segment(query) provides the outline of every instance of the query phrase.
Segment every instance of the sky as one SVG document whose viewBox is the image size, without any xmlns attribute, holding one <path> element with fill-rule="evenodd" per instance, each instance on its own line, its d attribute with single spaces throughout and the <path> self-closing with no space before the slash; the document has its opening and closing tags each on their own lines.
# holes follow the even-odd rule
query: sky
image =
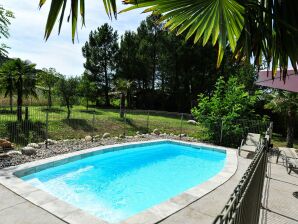
<svg viewBox="0 0 298 224">
<path fill-rule="evenodd" d="M 38 7 L 39 0 L 0 0 L 0 5 L 3 5 L 5 9 L 8 9 L 14 12 L 16 18 L 11 21 L 10 32 L 10 38 L 4 41 L 10 48 L 8 56 L 14 58 L 20 58 L 24 60 L 29 60 L 37 65 L 37 69 L 53 67 L 59 72 L 67 76 L 78 76 L 82 74 L 84 70 L 83 64 L 84 60 L 81 49 L 84 44 L 88 39 L 90 31 L 95 29 L 103 24 L 107 22 L 118 32 L 119 36 L 123 34 L 127 30 L 136 30 L 139 24 L 149 14 L 142 14 L 142 10 L 136 10 L 119 14 L 117 20 L 114 19 L 111 21 L 106 14 L 101 0 L 86 1 L 86 26 L 82 28 L 79 20 L 78 33 L 78 40 L 73 44 L 71 40 L 71 28 L 70 23 L 64 22 L 60 35 L 58 35 L 58 29 L 56 25 L 48 41 L 44 41 L 44 30 L 51 1 L 47 1 L 40 11 Z M 118 0 L 118 11 L 126 7 L 121 4 L 121 0 Z M 65 20 L 69 14 L 66 12 Z"/>
</svg>

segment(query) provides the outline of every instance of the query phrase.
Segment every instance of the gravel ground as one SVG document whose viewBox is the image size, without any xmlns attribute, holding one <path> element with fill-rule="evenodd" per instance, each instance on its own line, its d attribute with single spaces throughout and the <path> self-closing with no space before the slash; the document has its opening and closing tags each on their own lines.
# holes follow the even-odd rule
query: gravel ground
<svg viewBox="0 0 298 224">
<path fill-rule="evenodd" d="M 157 136 L 159 135 L 150 135 L 148 134 L 144 135 L 128 136 L 124 138 L 114 138 L 98 139 L 93 142 L 78 139 L 66 140 L 57 141 L 57 144 L 49 145 L 47 150 L 44 144 L 40 144 L 42 148 L 36 149 L 37 154 L 29 156 L 21 154 L 13 154 L 6 156 L 0 157 L 0 169 L 6 167 L 13 166 L 29 162 L 47 158 L 58 155 L 82 150 L 99 146 L 106 145 L 110 145 L 129 142 L 145 141 L 157 139 L 173 139 L 180 140 L 179 136 L 167 135 Z M 182 140 L 187 141 L 196 141 L 195 139 L 188 137 L 182 137 L 181 141 Z"/>
</svg>

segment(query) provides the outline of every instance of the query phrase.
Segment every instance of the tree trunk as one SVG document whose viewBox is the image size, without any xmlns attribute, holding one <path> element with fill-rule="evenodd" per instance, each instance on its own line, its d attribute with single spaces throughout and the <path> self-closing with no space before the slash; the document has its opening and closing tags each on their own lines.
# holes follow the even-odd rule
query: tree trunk
<svg viewBox="0 0 298 224">
<path fill-rule="evenodd" d="M 49 87 L 48 96 L 48 107 L 51 108 L 52 107 L 52 103 L 51 92 L 51 87 Z"/>
<path fill-rule="evenodd" d="M 70 107 L 68 103 L 67 105 L 67 120 L 69 120 L 70 116 Z"/>
<path fill-rule="evenodd" d="M 132 105 L 131 98 L 131 94 L 130 90 L 127 90 L 127 98 L 126 96 L 127 100 L 127 108 L 132 108 L 132 106 L 131 103 Z"/>
<path fill-rule="evenodd" d="M 22 107 L 23 99 L 22 101 L 23 93 L 23 83 L 22 74 L 20 74 L 19 83 L 17 90 L 17 119 L 18 121 L 22 121 Z"/>
<path fill-rule="evenodd" d="M 29 119 L 29 113 L 28 106 L 25 106 L 25 121 L 28 121 Z"/>
<path fill-rule="evenodd" d="M 10 102 L 10 111 L 12 114 L 13 110 L 13 93 L 11 89 L 9 95 L 10 100 L 9 104 Z"/>
<path fill-rule="evenodd" d="M 105 100 L 105 106 L 110 106 L 109 92 L 109 88 L 108 71 L 108 61 L 107 54 L 107 50 L 105 47 L 104 62 L 104 78 L 105 84 L 104 88 Z"/>
<path fill-rule="evenodd" d="M 108 74 L 106 66 L 105 69 L 105 86 L 104 90 L 105 94 L 105 104 L 106 106 L 110 106 L 109 91 L 109 87 Z"/>
<path fill-rule="evenodd" d="M 294 131 L 295 119 L 296 111 L 291 108 L 292 109 L 289 109 L 288 113 L 287 130 L 287 147 L 291 148 L 293 147 L 294 139 Z"/>
<path fill-rule="evenodd" d="M 125 107 L 125 94 L 122 92 L 120 95 L 120 118 L 123 118 L 124 117 Z"/>
<path fill-rule="evenodd" d="M 152 85 L 151 87 L 153 91 L 155 88 L 156 68 L 156 40 L 157 36 L 156 32 L 158 31 L 155 31 L 154 38 L 153 49 L 153 53 L 152 57 L 153 61 L 152 78 Z"/>
<path fill-rule="evenodd" d="M 96 107 L 99 107 L 100 106 L 100 102 L 99 99 L 96 99 L 96 100 L 95 104 L 96 102 Z"/>
</svg>

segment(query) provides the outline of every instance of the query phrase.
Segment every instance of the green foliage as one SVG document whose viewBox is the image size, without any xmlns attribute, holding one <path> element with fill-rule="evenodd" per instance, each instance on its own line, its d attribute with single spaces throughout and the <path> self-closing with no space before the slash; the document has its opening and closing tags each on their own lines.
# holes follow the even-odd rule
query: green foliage
<svg viewBox="0 0 298 224">
<path fill-rule="evenodd" d="M 269 94 L 267 94 L 266 98 L 268 102 L 265 106 L 265 108 L 273 110 L 273 112 L 287 114 L 289 110 L 297 110 L 298 108 L 298 94 L 296 93 L 289 92 L 277 90 L 273 91 Z"/>
<path fill-rule="evenodd" d="M 270 109 L 277 113 L 281 114 L 287 118 L 286 120 L 287 126 L 287 147 L 293 147 L 294 141 L 295 125 L 296 117 L 298 110 L 298 94 L 284 91 L 276 90 L 278 91 L 274 91 L 267 95 L 267 102 L 268 102 L 265 106 L 265 108 Z"/>
<path fill-rule="evenodd" d="M 79 95 L 85 99 L 86 101 L 86 106 L 88 110 L 89 105 L 89 101 L 95 101 L 97 97 L 96 92 L 97 94 L 97 88 L 95 82 L 91 82 L 87 74 L 83 74 L 81 78 L 79 79 L 78 90 Z"/>
<path fill-rule="evenodd" d="M 158 16 L 149 16 L 146 20 L 141 23 L 136 32 L 127 32 L 122 36 L 121 40 L 119 53 L 117 59 L 117 67 L 116 78 L 126 79 L 131 83 L 131 87 L 127 95 L 127 103 L 129 108 L 134 107 L 140 108 L 176 111 L 189 111 L 193 104 L 199 92 L 210 92 L 220 71 L 215 70 L 216 50 L 209 45 L 204 48 L 187 43 L 180 37 L 161 29 L 161 25 L 157 25 Z M 234 66 L 233 62 L 230 67 Z"/>
<path fill-rule="evenodd" d="M 62 105 L 67 107 L 67 119 L 71 118 L 70 117 L 71 111 L 72 106 L 78 102 L 78 90 L 77 92 L 78 84 L 78 79 L 76 78 L 67 78 L 63 77 L 59 82 L 58 87 L 59 94 L 61 98 L 61 103 Z"/>
<path fill-rule="evenodd" d="M 17 116 L 19 121 L 23 120 L 22 119 L 22 114 L 23 98 L 30 95 L 36 97 L 37 97 L 36 90 L 36 72 L 35 65 L 28 61 L 23 61 L 19 58 L 17 59 L 8 61 L 2 65 L 0 75 L 1 73 L 1 79 L 7 84 L 4 84 L 5 92 L 5 96 L 9 95 L 11 99 L 13 93 L 17 94 Z"/>
<path fill-rule="evenodd" d="M 56 83 L 62 78 L 62 75 L 57 72 L 54 68 L 48 68 L 50 69 L 43 68 L 42 71 L 38 72 L 37 76 L 38 84 L 40 85 L 39 88 L 40 89 L 44 92 L 48 99 L 48 107 L 51 108 L 52 104 L 52 93 Z"/>
<path fill-rule="evenodd" d="M 191 39 L 194 43 L 207 44 L 209 40 L 210 42 L 218 47 L 218 51 L 217 66 L 219 67 L 224 55 L 225 49 L 231 48 L 234 54 L 237 59 L 244 59 L 248 62 L 254 55 L 256 65 L 260 65 L 264 57 L 268 65 L 272 63 L 274 73 L 278 67 L 282 68 L 284 77 L 286 77 L 289 59 L 295 71 L 297 71 L 298 53 L 297 49 L 298 47 L 298 1 L 294 0 L 280 1 L 282 0 L 270 0 L 266 1 L 248 0 L 241 1 L 231 0 L 200 0 L 196 1 L 188 0 L 154 0 L 125 0 L 124 4 L 132 4 L 132 6 L 122 11 L 127 11 L 138 8 L 146 8 L 144 12 L 151 12 L 154 14 L 162 14 L 160 21 L 166 21 L 165 26 L 178 34 L 184 33 L 187 39 Z M 56 1 L 52 0 L 52 3 L 47 22 L 45 37 L 48 38 L 51 32 L 59 13 L 60 17 L 59 32 L 62 24 L 67 1 L 65 0 Z M 74 39 L 77 23 L 77 19 L 80 14 L 84 25 L 85 11 L 85 0 L 72 0 L 71 5 L 70 18 L 72 18 L 72 38 Z M 115 0 L 103 0 L 107 13 L 111 17 L 113 13 L 116 18 L 117 9 Z M 47 0 L 40 0 L 41 7 Z M 80 12 L 78 9 L 80 4 Z"/>
<path fill-rule="evenodd" d="M 85 57 L 86 61 L 84 65 L 86 72 L 85 72 L 89 77 L 89 79 L 95 83 L 97 88 L 97 95 L 100 95 L 100 91 L 103 90 L 105 98 L 105 105 L 108 106 L 110 105 L 110 99 L 109 94 L 110 86 L 110 82 L 114 75 L 116 56 L 118 52 L 118 46 L 117 39 L 118 41 L 118 36 L 116 31 L 114 32 L 112 27 L 106 23 L 96 30 L 91 32 L 89 36 L 89 41 L 85 43 L 84 47 L 82 48 L 83 56 Z"/>
<path fill-rule="evenodd" d="M 9 97 L 10 101 L 10 109 L 12 112 L 13 96 L 14 94 L 16 89 L 15 87 L 15 83 L 13 71 L 12 69 L 13 65 L 13 61 L 9 61 L 2 66 L 0 72 L 1 92 L 4 92 L 4 97 Z"/>
<path fill-rule="evenodd" d="M 262 1 L 252 0 L 237 1 L 235 0 L 201 0 L 197 1 L 185 0 L 172 0 L 170 3 L 165 0 L 158 0 L 154 1 L 148 0 L 126 0 L 125 3 L 134 5 L 122 11 L 127 11 L 137 8 L 146 8 L 145 12 L 159 13 L 163 15 L 160 21 L 166 21 L 165 27 L 178 34 L 185 33 L 186 39 L 190 39 L 203 45 L 205 45 L 209 40 L 218 47 L 218 52 L 217 67 L 221 63 L 226 47 L 230 48 L 238 60 L 244 59 L 248 62 L 254 56 L 256 65 L 260 65 L 264 57 L 268 65 L 272 64 L 274 75 L 278 67 L 282 68 L 284 77 L 287 73 L 289 61 L 297 72 L 298 52 L 294 49 L 298 49 L 298 20 L 297 16 L 298 10 L 298 2 L 294 0 L 285 1 L 275 0 Z"/>
<path fill-rule="evenodd" d="M 251 94 L 245 90 L 245 86 L 238 81 L 237 77 L 230 77 L 227 82 L 221 76 L 216 83 L 214 92 L 210 96 L 202 94 L 199 95 L 198 106 L 192 109 L 192 113 L 194 117 L 208 128 L 211 139 L 218 140 L 218 132 L 221 127 L 225 135 L 234 136 L 239 139 L 244 132 L 239 124 L 238 120 L 245 119 L 255 119 L 257 116 L 254 111 L 254 107 L 258 99 L 260 92 L 256 91 L 255 93 Z"/>
<path fill-rule="evenodd" d="M 2 5 L 0 5 L 0 39 L 5 38 L 9 38 L 9 25 L 11 24 L 10 20 L 14 18 L 14 15 L 12 11 L 4 9 Z M 0 45 L 0 56 L 2 57 L 6 57 L 8 52 L 7 51 L 6 49 L 9 48 L 8 46 L 2 43 Z"/>
</svg>

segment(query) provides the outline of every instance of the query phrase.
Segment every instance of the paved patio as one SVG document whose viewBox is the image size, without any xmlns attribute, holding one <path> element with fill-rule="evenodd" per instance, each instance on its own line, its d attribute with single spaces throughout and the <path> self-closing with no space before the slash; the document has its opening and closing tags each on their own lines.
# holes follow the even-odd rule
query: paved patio
<svg viewBox="0 0 298 224">
<path fill-rule="evenodd" d="M 275 157 L 268 165 L 268 176 L 265 183 L 265 195 L 263 204 L 264 208 L 262 211 L 261 223 L 275 224 L 273 223 L 285 224 L 298 223 L 298 209 L 297 205 L 298 199 L 293 196 L 293 192 L 298 191 L 298 174 L 293 172 L 289 176 L 281 163 L 275 165 Z M 239 181 L 251 161 L 250 159 L 244 158 L 247 156 L 244 154 L 239 159 L 238 169 L 234 176 L 227 182 L 222 185 L 199 200 L 193 203 L 159 223 L 168 224 L 186 223 L 189 224 L 198 223 L 203 224 L 212 222 L 216 216 L 222 209 L 236 185 Z M 17 195 L 0 184 L 0 224 L 65 224 L 64 221 Z"/>
</svg>

